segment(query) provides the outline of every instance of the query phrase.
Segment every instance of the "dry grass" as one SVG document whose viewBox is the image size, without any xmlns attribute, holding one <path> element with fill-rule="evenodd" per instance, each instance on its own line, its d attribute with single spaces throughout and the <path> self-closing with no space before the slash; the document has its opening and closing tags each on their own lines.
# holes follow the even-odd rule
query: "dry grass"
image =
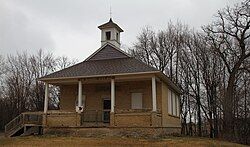
<svg viewBox="0 0 250 147">
<path fill-rule="evenodd" d="M 51 146 L 56 147 L 58 146 L 63 147 L 71 147 L 77 146 L 96 147 L 100 146 L 104 147 L 119 146 L 125 147 L 138 146 L 143 146 L 162 147 L 160 146 L 169 147 L 183 147 L 181 146 L 188 147 L 215 147 L 219 146 L 224 147 L 224 146 L 235 147 L 241 147 L 244 145 L 237 144 L 221 141 L 202 138 L 198 138 L 178 137 L 171 137 L 163 139 L 151 140 L 142 139 L 126 138 L 117 138 L 111 137 L 107 138 L 94 138 L 72 137 L 67 137 L 47 136 L 32 136 L 28 137 L 24 137 L 8 138 L 0 137 L 0 146 L 12 147 L 33 146 L 31 147 L 38 146 L 42 146 L 47 147 Z"/>
</svg>

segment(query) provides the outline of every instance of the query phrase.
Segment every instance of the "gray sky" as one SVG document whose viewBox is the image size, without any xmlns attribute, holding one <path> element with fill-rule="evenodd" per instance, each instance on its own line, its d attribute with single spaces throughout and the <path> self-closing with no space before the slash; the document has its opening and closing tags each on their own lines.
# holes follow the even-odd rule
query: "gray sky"
<svg viewBox="0 0 250 147">
<path fill-rule="evenodd" d="M 0 0 L 0 54 L 5 54 L 14 53 L 22 51 L 34 52 L 41 48 L 47 51 L 50 51 L 57 55 L 65 55 L 71 58 L 76 58 L 81 61 L 93 52 L 100 47 L 100 32 L 97 26 L 107 22 L 109 19 L 109 8 L 112 4 L 112 13 L 113 21 L 117 23 L 124 31 L 121 35 L 121 42 L 127 46 L 131 46 L 136 39 L 136 37 L 143 27 L 150 26 L 154 28 L 155 30 L 164 28 L 171 19 L 175 23 L 177 20 L 189 25 L 191 27 L 198 28 L 212 21 L 213 17 L 217 10 L 229 5 L 233 5 L 240 0 L 146 0 L 62 0 Z"/>
</svg>

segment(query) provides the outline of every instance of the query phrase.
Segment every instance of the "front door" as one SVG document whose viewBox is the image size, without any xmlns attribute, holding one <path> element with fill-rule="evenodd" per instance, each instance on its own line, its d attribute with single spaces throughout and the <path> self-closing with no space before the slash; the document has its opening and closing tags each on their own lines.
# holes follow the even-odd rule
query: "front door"
<svg viewBox="0 0 250 147">
<path fill-rule="evenodd" d="M 110 114 L 111 104 L 111 100 L 109 99 L 104 99 L 103 102 L 103 122 L 109 123 L 110 121 Z"/>
</svg>

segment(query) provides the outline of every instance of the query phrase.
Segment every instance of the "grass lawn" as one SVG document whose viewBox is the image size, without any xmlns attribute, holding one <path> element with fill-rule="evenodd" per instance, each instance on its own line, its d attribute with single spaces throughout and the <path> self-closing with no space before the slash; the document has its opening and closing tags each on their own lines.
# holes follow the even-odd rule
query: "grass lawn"
<svg viewBox="0 0 250 147">
<path fill-rule="evenodd" d="M 7 146 L 5 147 L 12 146 L 14 147 L 19 146 L 42 146 L 46 147 L 51 146 L 55 147 L 58 146 L 68 147 L 75 146 L 84 146 L 88 147 L 95 146 L 101 146 L 105 147 L 116 146 L 128 147 L 135 146 L 149 146 L 156 147 L 160 146 L 169 147 L 183 147 L 181 146 L 188 147 L 204 147 L 202 146 L 209 147 L 215 147 L 219 146 L 224 147 L 228 146 L 237 147 L 243 147 L 243 145 L 232 143 L 204 138 L 200 138 L 178 137 L 171 137 L 162 139 L 152 140 L 141 139 L 127 138 L 116 138 L 112 137 L 98 138 L 74 137 L 68 137 L 46 136 L 31 136 L 29 137 L 20 137 L 10 138 L 0 137 L 0 146 Z"/>
</svg>

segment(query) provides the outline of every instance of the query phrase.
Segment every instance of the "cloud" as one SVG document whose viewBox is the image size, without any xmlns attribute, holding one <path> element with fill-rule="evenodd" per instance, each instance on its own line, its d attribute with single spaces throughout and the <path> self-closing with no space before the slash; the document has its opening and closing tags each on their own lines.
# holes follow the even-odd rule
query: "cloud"
<svg viewBox="0 0 250 147">
<path fill-rule="evenodd" d="M 0 48 L 1 54 L 7 54 L 19 52 L 24 51 L 33 52 L 41 48 L 48 49 L 53 49 L 54 45 L 53 46 L 53 41 L 49 32 L 42 26 L 35 22 L 28 16 L 22 11 L 12 3 L 8 1 L 0 1 Z"/>
<path fill-rule="evenodd" d="M 40 48 L 50 50 L 57 55 L 64 55 L 82 60 L 100 47 L 100 32 L 97 27 L 97 26 L 106 22 L 109 18 L 109 6 L 112 5 L 112 16 L 114 21 L 124 29 L 124 33 L 121 34 L 121 42 L 127 46 L 131 46 L 135 40 L 142 27 L 147 26 L 151 26 L 156 30 L 165 28 L 170 20 L 174 22 L 178 20 L 188 25 L 197 29 L 201 26 L 207 24 L 213 20 L 213 16 L 218 10 L 228 5 L 232 5 L 239 0 L 156 0 L 152 1 L 138 0 L 118 0 L 73 0 L 75 1 L 66 0 L 0 0 L 0 53 L 13 53 L 20 50 L 25 50 L 32 51 Z"/>
</svg>

